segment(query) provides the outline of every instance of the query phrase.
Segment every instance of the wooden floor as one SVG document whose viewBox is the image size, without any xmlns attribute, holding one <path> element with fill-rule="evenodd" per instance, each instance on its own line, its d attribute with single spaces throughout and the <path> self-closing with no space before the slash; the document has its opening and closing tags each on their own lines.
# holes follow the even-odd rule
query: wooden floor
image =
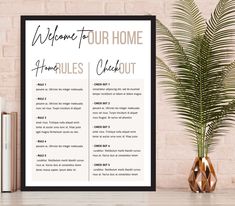
<svg viewBox="0 0 235 206">
<path fill-rule="evenodd" d="M 73 205 L 82 206 L 126 206 L 157 206 L 155 205 L 164 206 L 170 206 L 174 205 L 179 206 L 210 206 L 208 205 L 217 206 L 225 206 L 229 205 L 234 206 L 235 204 L 235 190 L 216 191 L 210 194 L 195 194 L 189 191 L 173 190 L 159 190 L 156 192 L 27 192 L 5 193 L 0 194 L 0 206 L 17 206 L 21 205 L 30 206 L 46 206 L 50 205 L 57 206 L 63 206 L 61 205 L 69 206 Z"/>
</svg>

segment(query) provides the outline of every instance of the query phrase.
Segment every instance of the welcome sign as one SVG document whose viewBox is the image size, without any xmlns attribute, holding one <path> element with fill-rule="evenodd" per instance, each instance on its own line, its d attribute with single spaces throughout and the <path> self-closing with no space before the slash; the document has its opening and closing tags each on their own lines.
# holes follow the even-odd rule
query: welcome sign
<svg viewBox="0 0 235 206">
<path fill-rule="evenodd" d="M 22 100 L 21 109 L 22 117 L 21 121 L 22 139 L 22 190 L 155 190 L 155 16 L 21 16 L 21 96 Z"/>
</svg>

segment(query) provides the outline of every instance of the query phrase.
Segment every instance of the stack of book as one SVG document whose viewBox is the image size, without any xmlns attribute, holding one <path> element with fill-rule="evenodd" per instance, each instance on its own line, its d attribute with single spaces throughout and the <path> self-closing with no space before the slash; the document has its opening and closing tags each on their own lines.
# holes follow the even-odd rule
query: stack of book
<svg viewBox="0 0 235 206">
<path fill-rule="evenodd" d="M 1 192 L 13 192 L 17 190 L 17 114 L 16 112 L 8 113 L 4 112 L 5 106 L 4 102 L 2 98 L 0 98 L 0 113 L 1 111 L 0 120 L 1 124 L 0 125 L 1 136 L 0 141 L 0 176 L 0 180 Z"/>
</svg>

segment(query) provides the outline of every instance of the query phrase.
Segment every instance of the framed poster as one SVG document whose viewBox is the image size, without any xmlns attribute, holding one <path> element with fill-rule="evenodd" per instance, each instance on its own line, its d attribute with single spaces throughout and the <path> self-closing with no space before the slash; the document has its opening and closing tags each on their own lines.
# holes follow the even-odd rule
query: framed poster
<svg viewBox="0 0 235 206">
<path fill-rule="evenodd" d="M 114 191 L 121 190 L 130 191 L 155 190 L 155 16 L 21 16 L 21 96 L 22 100 L 21 109 L 22 165 L 22 190 L 31 190 L 40 191 L 47 190 Z"/>
</svg>

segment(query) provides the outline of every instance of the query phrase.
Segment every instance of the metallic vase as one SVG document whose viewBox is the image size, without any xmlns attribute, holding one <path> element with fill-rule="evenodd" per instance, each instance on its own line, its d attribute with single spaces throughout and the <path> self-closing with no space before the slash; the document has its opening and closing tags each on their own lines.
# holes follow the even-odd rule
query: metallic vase
<svg viewBox="0 0 235 206">
<path fill-rule="evenodd" d="M 215 190 L 217 179 L 213 166 L 209 157 L 204 157 L 202 158 L 196 157 L 193 164 L 188 180 L 190 187 L 193 192 L 201 193 L 208 192 L 206 193 L 212 192 Z"/>
</svg>

